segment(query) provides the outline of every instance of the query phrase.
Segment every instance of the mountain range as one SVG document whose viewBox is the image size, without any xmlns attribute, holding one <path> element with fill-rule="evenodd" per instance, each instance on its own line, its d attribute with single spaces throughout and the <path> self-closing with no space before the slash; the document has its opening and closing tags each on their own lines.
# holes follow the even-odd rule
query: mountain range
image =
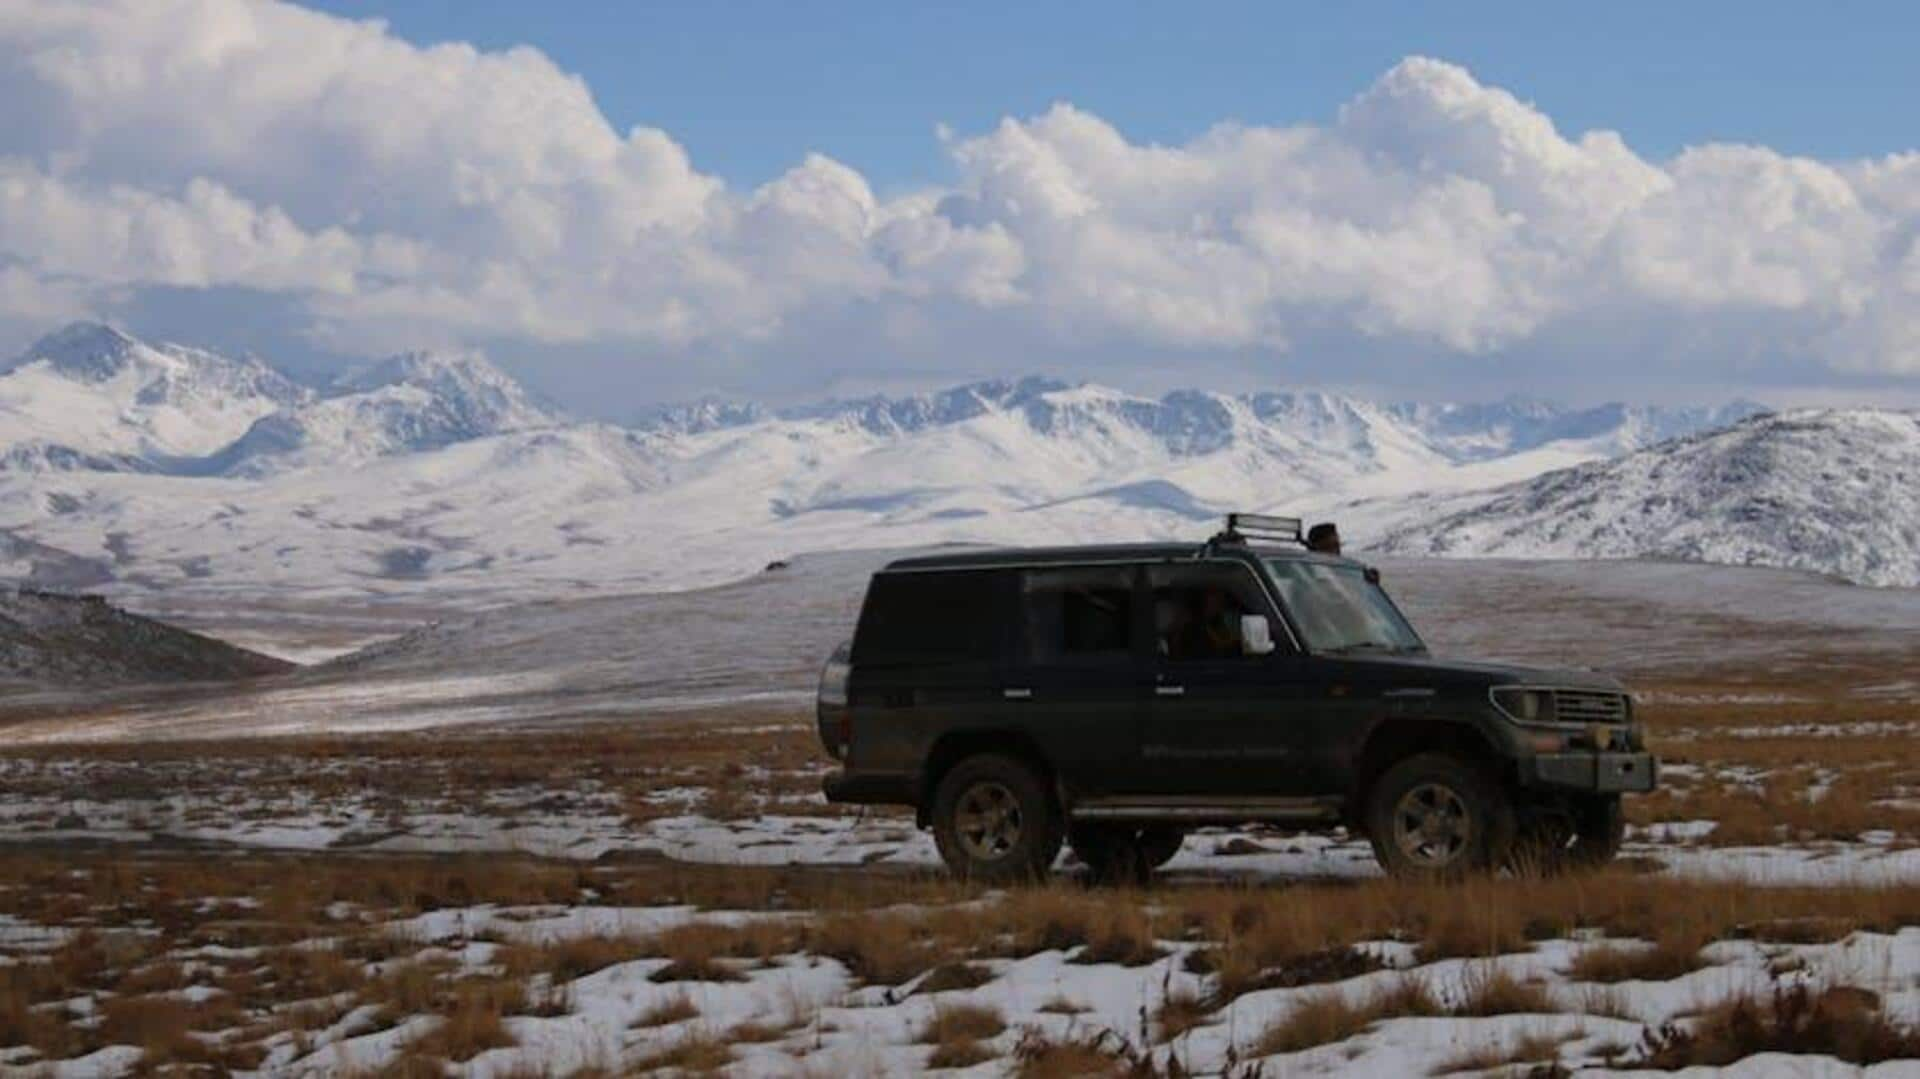
<svg viewBox="0 0 1920 1079">
<path fill-rule="evenodd" d="M 483 605 L 527 598 L 686 587 L 731 578 L 797 552 L 958 542 L 1062 542 L 1201 535 L 1229 508 L 1335 516 L 1358 545 L 1459 554 L 1689 557 L 1802 566 L 1876 583 L 1915 584 L 1911 504 L 1882 490 L 1915 474 L 1920 445 L 1910 413 L 1843 410 L 1765 418 L 1754 404 L 1680 409 L 1616 404 L 1577 409 L 1523 399 L 1467 404 L 1386 404 L 1317 391 L 1225 394 L 1183 389 L 1154 398 L 1038 377 L 973 383 L 936 392 L 778 407 L 716 399 L 657 410 L 630 427 L 576 420 L 474 354 L 413 353 L 373 363 L 326 383 L 305 384 L 259 360 L 142 341 L 104 325 L 76 324 L 45 338 L 0 373 L 0 577 L 86 585 L 106 592 L 407 600 Z M 1571 534 L 1569 523 L 1598 507 L 1665 506 L 1634 529 Z M 1738 494 L 1751 487 L 1789 513 L 1823 520 L 1824 541 L 1807 547 L 1804 529 L 1755 527 L 1766 506 Z M 1828 453 L 1850 456 L 1861 479 L 1849 488 L 1807 464 Z"/>
</svg>

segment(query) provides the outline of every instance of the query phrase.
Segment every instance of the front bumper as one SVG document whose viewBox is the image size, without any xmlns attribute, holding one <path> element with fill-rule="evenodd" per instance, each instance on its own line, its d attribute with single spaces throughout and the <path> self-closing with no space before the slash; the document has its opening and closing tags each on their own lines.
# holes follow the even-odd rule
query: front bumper
<svg viewBox="0 0 1920 1079">
<path fill-rule="evenodd" d="M 916 803 L 916 791 L 913 777 L 868 773 L 855 773 L 840 768 L 824 777 L 822 784 L 823 793 L 829 802 L 856 804 L 889 804 L 912 805 Z"/>
<path fill-rule="evenodd" d="M 1533 786 L 1601 793 L 1643 793 L 1653 790 L 1657 781 L 1658 762 L 1651 754 L 1643 752 L 1577 752 L 1536 755 L 1522 763 L 1522 775 Z"/>
</svg>

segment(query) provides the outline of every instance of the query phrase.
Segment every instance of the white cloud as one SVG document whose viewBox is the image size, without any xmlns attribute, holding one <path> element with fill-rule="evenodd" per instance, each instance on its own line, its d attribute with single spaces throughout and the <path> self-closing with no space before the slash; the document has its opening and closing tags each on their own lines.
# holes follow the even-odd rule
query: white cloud
<svg viewBox="0 0 1920 1079">
<path fill-rule="evenodd" d="M 760 363 L 830 353 L 849 326 L 870 322 L 869 342 L 908 331 L 949 365 L 966 366 L 979 338 L 1019 342 L 1043 367 L 1046 349 L 1118 343 L 1135 355 L 1273 354 L 1306 337 L 1356 350 L 1557 360 L 1550 345 L 1600 325 L 1622 326 L 1647 361 L 1707 372 L 1812 361 L 1838 371 L 1920 376 L 1920 154 L 1838 165 L 1787 157 L 1762 147 L 1710 145 L 1650 163 L 1608 131 L 1568 138 L 1534 107 L 1444 61 L 1410 58 L 1364 89 L 1325 126 L 1217 128 L 1181 146 L 1139 145 L 1098 117 L 1065 104 L 970 137 L 941 133 L 957 173 L 950 186 L 882 200 L 855 169 L 815 154 L 755 191 L 729 190 L 658 129 L 614 130 L 580 81 L 531 48 L 487 54 L 460 44 L 415 48 L 384 29 L 261 0 L 24 1 L 0 6 L 0 140 L 0 320 L 112 305 L 148 287 L 249 287 L 295 301 L 339 348 L 470 340 L 626 346 L 655 357 L 730 353 Z"/>
</svg>

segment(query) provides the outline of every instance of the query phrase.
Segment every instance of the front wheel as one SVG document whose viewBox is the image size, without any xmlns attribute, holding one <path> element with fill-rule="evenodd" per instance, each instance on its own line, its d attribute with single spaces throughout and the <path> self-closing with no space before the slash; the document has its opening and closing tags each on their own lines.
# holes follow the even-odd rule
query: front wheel
<svg viewBox="0 0 1920 1079">
<path fill-rule="evenodd" d="M 1012 757 L 988 754 L 965 759 L 948 771 L 937 786 L 934 800 L 933 823 L 935 843 L 948 869 L 959 879 L 997 884 L 1030 881 L 1044 876 L 1057 856 L 1063 840 L 1061 818 L 1043 779 L 1032 766 Z"/>
<path fill-rule="evenodd" d="M 1491 868 L 1501 862 L 1513 833 L 1513 809 L 1505 793 L 1468 762 L 1442 752 L 1412 756 L 1392 766 L 1373 783 L 1366 800 L 1366 827 L 1377 859 L 1389 875 L 1400 877 L 1450 878 Z"/>
</svg>

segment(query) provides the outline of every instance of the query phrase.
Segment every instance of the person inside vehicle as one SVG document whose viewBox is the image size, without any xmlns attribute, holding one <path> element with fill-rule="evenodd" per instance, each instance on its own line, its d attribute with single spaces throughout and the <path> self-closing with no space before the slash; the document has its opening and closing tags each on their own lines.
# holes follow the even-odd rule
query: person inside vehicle
<svg viewBox="0 0 1920 1079">
<path fill-rule="evenodd" d="M 1241 650 L 1238 605 L 1223 589 L 1212 587 L 1203 590 L 1181 625 L 1174 632 L 1170 654 L 1173 659 L 1200 660 L 1224 658 L 1239 655 Z"/>
<path fill-rule="evenodd" d="M 1308 550 L 1337 556 L 1342 554 L 1340 537 L 1336 525 L 1331 522 L 1323 522 L 1313 525 L 1309 530 L 1306 538 Z"/>
</svg>

